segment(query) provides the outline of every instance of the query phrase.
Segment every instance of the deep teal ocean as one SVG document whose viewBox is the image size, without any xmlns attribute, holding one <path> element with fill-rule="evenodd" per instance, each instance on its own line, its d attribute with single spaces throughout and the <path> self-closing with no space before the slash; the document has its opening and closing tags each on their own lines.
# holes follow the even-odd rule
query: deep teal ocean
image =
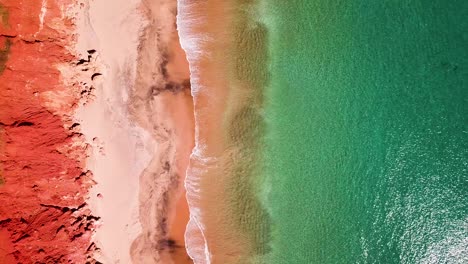
<svg viewBox="0 0 468 264">
<path fill-rule="evenodd" d="M 269 70 L 270 80 L 265 92 L 266 137 L 264 141 L 265 181 L 261 186 L 263 203 L 271 218 L 269 249 L 265 262 L 274 264 L 381 263 L 468 263 L 468 0 L 367 0 L 355 1 L 333 0 L 262 0 L 260 15 L 268 30 Z"/>
</svg>

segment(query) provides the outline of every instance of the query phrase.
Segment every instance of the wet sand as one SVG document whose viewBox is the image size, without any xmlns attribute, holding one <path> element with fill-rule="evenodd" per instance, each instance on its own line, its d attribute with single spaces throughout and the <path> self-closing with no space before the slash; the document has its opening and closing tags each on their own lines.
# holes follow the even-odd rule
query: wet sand
<svg viewBox="0 0 468 264">
<path fill-rule="evenodd" d="M 179 43 L 175 24 L 176 10 L 176 0 L 143 1 L 142 8 L 148 20 L 148 24 L 141 38 L 136 74 L 135 85 L 131 91 L 129 105 L 130 113 L 135 121 L 151 134 L 156 144 L 150 164 L 140 176 L 139 205 L 139 220 L 143 229 L 131 245 L 131 254 L 133 263 L 193 263 L 186 254 L 183 234 L 188 220 L 188 213 L 184 195 L 183 183 L 190 154 L 193 147 L 193 133 L 194 128 L 193 113 L 193 102 L 190 92 L 190 80 L 188 64 Z"/>
<path fill-rule="evenodd" d="M 175 246 L 174 251 L 171 255 L 173 262 L 177 264 L 193 263 L 192 259 L 187 254 L 185 244 L 185 232 L 187 224 L 189 220 L 189 213 L 184 183 L 190 155 L 194 146 L 194 124 L 193 99 L 189 89 L 187 89 L 179 95 L 180 107 L 176 104 L 172 106 L 172 109 L 168 109 L 168 113 L 172 113 L 172 118 L 175 122 L 176 131 L 176 148 L 179 154 L 176 160 L 176 165 L 178 172 L 181 176 L 179 180 L 178 194 L 172 199 L 177 202 L 174 206 L 174 216 L 170 220 L 168 237 L 175 241 Z M 189 66 L 186 58 L 185 51 L 181 48 L 179 39 L 178 32 L 174 31 L 172 37 L 169 47 L 169 58 L 171 58 L 168 63 L 167 68 L 169 76 L 176 82 L 187 82 L 187 78 L 190 78 Z"/>
</svg>

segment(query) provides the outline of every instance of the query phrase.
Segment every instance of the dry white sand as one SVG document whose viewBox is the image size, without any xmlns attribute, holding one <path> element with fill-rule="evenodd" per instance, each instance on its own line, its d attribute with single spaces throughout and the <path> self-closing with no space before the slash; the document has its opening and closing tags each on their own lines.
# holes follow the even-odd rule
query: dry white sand
<svg viewBox="0 0 468 264">
<path fill-rule="evenodd" d="M 104 263 L 131 263 L 130 244 L 141 231 L 138 208 L 139 177 L 150 161 L 156 144 L 149 133 L 132 122 L 127 110 L 128 94 L 134 82 L 140 32 L 145 23 L 139 11 L 139 0 L 101 0 L 97 1 L 82 1 L 81 12 L 78 23 L 78 38 L 77 49 L 84 59 L 88 57 L 88 50 L 96 50 L 91 63 L 98 67 L 102 75 L 93 80 L 94 100 L 78 110 L 77 119 L 87 140 L 92 147 L 92 152 L 87 161 L 88 169 L 92 171 L 96 184 L 90 192 L 89 203 L 94 215 L 101 217 L 100 226 L 96 231 L 93 239 L 100 251 L 96 259 Z"/>
</svg>

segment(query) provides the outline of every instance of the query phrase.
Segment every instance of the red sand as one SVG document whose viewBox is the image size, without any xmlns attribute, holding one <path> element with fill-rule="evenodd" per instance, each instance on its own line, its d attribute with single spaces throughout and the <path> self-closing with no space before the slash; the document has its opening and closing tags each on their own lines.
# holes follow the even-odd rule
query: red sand
<svg viewBox="0 0 468 264">
<path fill-rule="evenodd" d="M 72 41 L 73 22 L 63 18 L 61 8 L 67 8 L 68 1 L 61 0 L 35 1 L 0 0 L 0 3 L 9 14 L 0 19 L 0 50 L 4 50 L 8 41 L 12 44 L 4 70 L 0 76 L 0 263 L 87 263 L 94 263 L 90 256 L 94 248 L 90 243 L 91 232 L 98 217 L 91 216 L 84 199 L 91 184 L 90 173 L 83 172 L 86 147 L 72 120 L 73 110 L 82 96 L 80 85 L 66 86 L 62 84 L 58 65 L 76 63 L 77 59 L 67 51 L 66 45 Z M 40 25 L 41 4 L 47 3 L 43 26 Z M 61 104 L 54 104 L 56 99 Z"/>
</svg>

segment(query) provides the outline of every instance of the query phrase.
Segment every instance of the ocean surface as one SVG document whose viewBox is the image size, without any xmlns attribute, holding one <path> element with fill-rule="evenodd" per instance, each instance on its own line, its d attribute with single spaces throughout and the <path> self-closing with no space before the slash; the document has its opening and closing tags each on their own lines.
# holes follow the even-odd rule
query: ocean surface
<svg viewBox="0 0 468 264">
<path fill-rule="evenodd" d="M 182 29 L 181 38 L 191 64 L 192 76 L 197 90 L 193 96 L 216 95 L 214 85 L 197 85 L 198 77 L 204 73 L 197 62 L 205 53 L 203 42 L 222 42 L 226 53 L 222 56 L 210 55 L 207 63 L 221 63 L 227 79 L 224 107 L 219 111 L 220 125 L 216 127 L 224 137 L 220 154 L 208 155 L 209 142 L 198 136 L 192 163 L 197 165 L 188 176 L 187 187 L 193 222 L 189 227 L 201 229 L 196 232 L 188 231 L 185 237 L 199 242 L 186 244 L 197 263 L 266 263 L 270 264 L 357 263 L 468 263 L 468 1 L 365 0 L 361 1 L 317 0 L 228 0 L 233 18 L 226 19 L 230 35 L 198 34 Z M 215 11 L 201 13 L 209 9 L 191 9 L 186 5 L 178 11 L 180 18 L 187 14 L 191 19 L 179 20 L 179 27 L 207 20 Z M 221 179 L 224 183 L 217 199 L 197 200 L 190 195 L 201 197 L 217 189 L 203 180 L 209 177 L 209 181 Z M 218 174 L 203 173 L 203 164 L 194 160 L 215 160 L 208 165 L 217 168 Z M 197 119 L 199 128 L 210 107 L 209 103 L 194 110 L 206 111 Z M 245 243 L 246 250 L 240 246 L 230 247 L 236 236 Z M 218 211 L 209 206 L 210 201 L 230 209 Z M 225 236 L 220 235 L 227 228 L 234 229 Z M 231 157 L 230 162 L 218 162 L 227 156 Z M 215 216 L 219 221 L 210 223 Z"/>
</svg>

